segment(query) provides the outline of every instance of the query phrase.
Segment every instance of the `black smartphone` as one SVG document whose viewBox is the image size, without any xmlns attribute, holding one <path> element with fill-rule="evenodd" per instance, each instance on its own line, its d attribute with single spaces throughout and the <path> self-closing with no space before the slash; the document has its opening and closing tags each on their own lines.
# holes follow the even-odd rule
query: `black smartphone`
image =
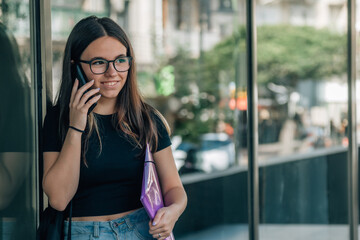
<svg viewBox="0 0 360 240">
<path fill-rule="evenodd" d="M 79 88 L 86 84 L 88 82 L 85 73 L 84 74 L 83 70 L 79 64 L 76 64 L 76 76 L 79 81 Z M 96 107 L 97 103 L 96 101 L 89 109 L 88 112 L 88 114 Z M 92 89 L 90 88 L 84 92 L 84 94 L 88 92 L 88 91 Z M 90 100 L 93 96 L 88 99 Z"/>
</svg>

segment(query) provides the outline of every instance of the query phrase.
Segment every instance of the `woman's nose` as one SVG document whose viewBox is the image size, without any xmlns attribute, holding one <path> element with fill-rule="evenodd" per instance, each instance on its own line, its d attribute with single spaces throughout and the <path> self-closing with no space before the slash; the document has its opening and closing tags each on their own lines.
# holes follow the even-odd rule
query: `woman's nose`
<svg viewBox="0 0 360 240">
<path fill-rule="evenodd" d="M 108 76 L 113 76 L 117 74 L 117 71 L 114 66 L 113 62 L 110 62 L 109 65 L 108 70 L 107 68 L 106 74 L 110 75 Z"/>
</svg>

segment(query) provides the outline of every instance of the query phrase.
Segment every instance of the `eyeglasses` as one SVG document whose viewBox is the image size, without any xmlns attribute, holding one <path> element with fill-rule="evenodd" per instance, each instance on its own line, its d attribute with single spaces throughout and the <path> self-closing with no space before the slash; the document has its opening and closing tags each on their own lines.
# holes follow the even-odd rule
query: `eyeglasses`
<svg viewBox="0 0 360 240">
<path fill-rule="evenodd" d="M 114 67 L 116 71 L 120 72 L 124 72 L 129 70 L 131 63 L 132 57 L 128 56 L 126 57 L 122 56 L 120 57 L 119 57 L 114 60 L 108 60 L 100 58 L 97 58 L 90 61 L 80 60 L 78 61 L 84 63 L 85 63 L 90 65 L 90 69 L 93 74 L 103 74 L 107 71 L 109 67 L 109 63 L 111 63 L 112 62 Z"/>
</svg>

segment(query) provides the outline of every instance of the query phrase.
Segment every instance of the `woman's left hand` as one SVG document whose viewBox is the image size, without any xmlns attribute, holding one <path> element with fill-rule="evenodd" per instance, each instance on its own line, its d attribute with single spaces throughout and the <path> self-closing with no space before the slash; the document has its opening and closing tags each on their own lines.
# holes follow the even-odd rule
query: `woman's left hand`
<svg viewBox="0 0 360 240">
<path fill-rule="evenodd" d="M 178 220 L 178 215 L 176 211 L 170 206 L 168 207 L 164 207 L 158 210 L 153 221 L 149 220 L 149 229 L 150 227 L 149 233 L 154 236 L 152 237 L 157 239 L 162 240 L 169 236 L 171 233 L 177 220 Z"/>
</svg>

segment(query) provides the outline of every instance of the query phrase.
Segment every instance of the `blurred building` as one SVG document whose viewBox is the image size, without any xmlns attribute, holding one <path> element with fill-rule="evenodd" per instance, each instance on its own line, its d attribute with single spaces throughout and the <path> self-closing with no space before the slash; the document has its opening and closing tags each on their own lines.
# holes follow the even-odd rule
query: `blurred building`
<svg viewBox="0 0 360 240">
<path fill-rule="evenodd" d="M 337 31 L 343 32 L 347 25 L 346 19 L 347 13 L 347 1 L 343 0 L 257 0 L 258 5 L 256 19 L 258 25 L 271 24 L 281 24 L 302 25 L 313 26 L 317 28 L 327 28 L 329 27 Z"/>
</svg>

